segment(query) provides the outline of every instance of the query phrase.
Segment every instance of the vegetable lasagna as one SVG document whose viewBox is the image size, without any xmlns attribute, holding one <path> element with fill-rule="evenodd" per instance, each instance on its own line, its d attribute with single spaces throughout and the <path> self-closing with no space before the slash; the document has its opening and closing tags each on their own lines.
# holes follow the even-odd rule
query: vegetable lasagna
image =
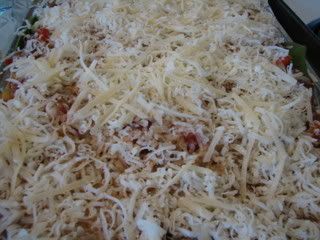
<svg viewBox="0 0 320 240">
<path fill-rule="evenodd" d="M 113 239 L 140 240 L 188 239 L 209 240 L 237 239 L 241 240 L 286 239 L 320 239 L 320 170 L 319 151 L 315 146 L 320 136 L 320 122 L 315 122 L 312 102 L 312 89 L 299 80 L 307 77 L 296 69 L 286 48 L 282 45 L 285 41 L 265 0 L 57 0 L 38 7 L 33 14 L 39 19 L 18 30 L 25 43 L 5 60 L 9 74 L 0 101 L 0 233 L 3 239 Z"/>
</svg>

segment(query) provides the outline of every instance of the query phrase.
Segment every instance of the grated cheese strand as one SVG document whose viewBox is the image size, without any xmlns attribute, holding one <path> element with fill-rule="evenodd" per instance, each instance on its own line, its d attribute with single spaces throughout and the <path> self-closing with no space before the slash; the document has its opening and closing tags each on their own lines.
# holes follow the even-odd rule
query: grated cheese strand
<svg viewBox="0 0 320 240">
<path fill-rule="evenodd" d="M 241 195 L 243 199 L 246 197 L 246 193 L 247 189 L 246 190 L 247 182 L 247 171 L 250 158 L 251 153 L 254 145 L 255 143 L 255 138 L 251 137 L 249 137 L 247 149 L 246 153 L 244 156 L 244 157 L 241 170 L 241 185 L 240 189 Z"/>
<path fill-rule="evenodd" d="M 203 162 L 209 162 L 211 159 L 214 153 L 216 145 L 218 144 L 223 135 L 224 129 L 225 131 L 224 127 L 217 127 L 214 136 L 204 157 Z"/>
</svg>

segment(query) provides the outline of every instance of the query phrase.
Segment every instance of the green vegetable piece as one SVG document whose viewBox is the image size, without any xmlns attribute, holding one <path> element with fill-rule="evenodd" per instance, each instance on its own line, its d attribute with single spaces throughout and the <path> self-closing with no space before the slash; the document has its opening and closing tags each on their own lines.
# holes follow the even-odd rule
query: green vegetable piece
<svg viewBox="0 0 320 240">
<path fill-rule="evenodd" d="M 307 76 L 308 76 L 307 66 L 306 59 L 306 50 L 307 50 L 305 46 L 294 42 L 290 42 L 285 44 L 286 48 L 290 49 L 289 50 L 289 54 L 292 58 L 292 61 L 295 68 L 299 70 Z"/>
<path fill-rule="evenodd" d="M 15 49 L 20 48 L 20 49 L 24 48 L 24 47 L 26 43 L 26 38 L 23 36 L 19 36 L 17 40 Z"/>
<path fill-rule="evenodd" d="M 29 21 L 31 25 L 34 25 L 38 20 L 39 22 L 39 17 L 35 15 L 31 17 Z"/>
<path fill-rule="evenodd" d="M 24 32 L 24 34 L 29 35 L 33 34 L 35 32 L 31 29 L 26 29 Z"/>
</svg>

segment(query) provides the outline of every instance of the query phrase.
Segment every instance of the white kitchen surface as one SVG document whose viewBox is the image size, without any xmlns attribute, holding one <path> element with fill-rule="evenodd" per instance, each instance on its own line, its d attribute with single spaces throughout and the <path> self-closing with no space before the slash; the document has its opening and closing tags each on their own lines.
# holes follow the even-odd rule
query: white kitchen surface
<svg viewBox="0 0 320 240">
<path fill-rule="evenodd" d="M 285 1 L 298 16 L 307 24 L 314 20 L 320 18 L 320 0 L 285 0 Z"/>
<path fill-rule="evenodd" d="M 15 31 L 17 27 L 21 26 L 22 23 L 31 5 L 31 0 L 0 0 L 0 57 L 0 62 L 4 58 L 8 51 L 10 47 L 15 36 Z"/>
</svg>

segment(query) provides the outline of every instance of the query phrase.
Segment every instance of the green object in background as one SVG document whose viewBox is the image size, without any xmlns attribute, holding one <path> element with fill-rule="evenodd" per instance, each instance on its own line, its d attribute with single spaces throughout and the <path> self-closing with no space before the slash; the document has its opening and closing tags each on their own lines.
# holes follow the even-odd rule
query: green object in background
<svg viewBox="0 0 320 240">
<path fill-rule="evenodd" d="M 285 44 L 285 47 L 289 49 L 289 54 L 292 58 L 292 61 L 295 68 L 299 70 L 307 76 L 308 76 L 308 73 L 306 59 L 306 50 L 307 50 L 305 46 L 294 42 L 290 42 Z"/>
</svg>

